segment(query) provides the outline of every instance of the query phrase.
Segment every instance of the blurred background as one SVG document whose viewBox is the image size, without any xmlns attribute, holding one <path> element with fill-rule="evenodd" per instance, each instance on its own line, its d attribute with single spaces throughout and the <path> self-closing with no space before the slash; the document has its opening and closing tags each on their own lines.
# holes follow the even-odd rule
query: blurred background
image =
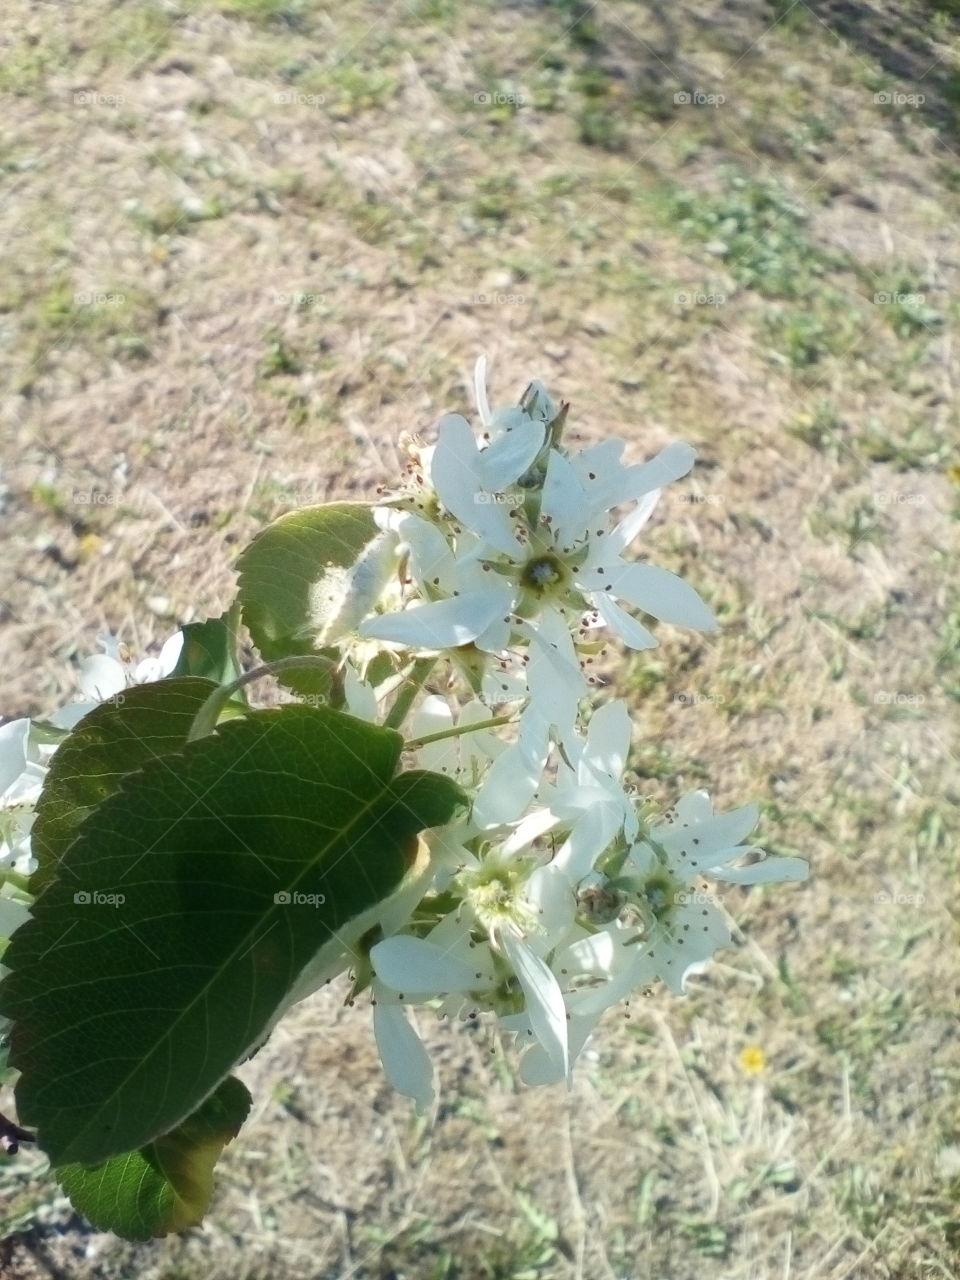
<svg viewBox="0 0 960 1280">
<path fill-rule="evenodd" d="M 255 1094 L 255 1112 L 220 1164 L 215 1202 L 203 1230 L 143 1246 L 124 1245 L 76 1218 L 34 1153 L 0 1158 L 0 1276 L 14 1280 L 75 1276 L 85 1280 L 635 1280 L 928 1280 L 960 1274 L 960 1085 L 956 730 L 960 683 L 957 223 L 960 210 L 960 7 L 953 1 L 734 0 L 663 5 L 625 0 L 419 0 L 322 6 L 307 0 L 8 0 L 0 24 L 0 363 L 2 367 L 0 710 L 37 716 L 76 696 L 75 667 L 108 629 L 144 657 L 181 623 L 220 612 L 234 594 L 234 557 L 263 523 L 298 505 L 373 494 L 398 476 L 398 433 L 429 434 L 442 411 L 472 412 L 472 364 L 487 353 L 493 404 L 514 403 L 532 376 L 570 404 L 573 440 L 621 435 L 634 462 L 680 437 L 700 451 L 693 477 L 664 495 L 641 550 L 696 585 L 723 623 L 713 638 L 659 627 L 660 649 L 611 662 L 611 680 L 635 710 L 634 779 L 658 801 L 706 785 L 721 806 L 760 802 L 764 846 L 812 860 L 810 883 L 724 893 L 744 936 L 681 1001 L 657 991 L 606 1017 L 567 1090 L 524 1091 L 512 1055 L 482 1030 L 419 1022 L 441 1069 L 437 1108 L 419 1121 L 382 1079 L 367 1008 L 328 988 L 295 1011 L 242 1073 Z"/>
</svg>

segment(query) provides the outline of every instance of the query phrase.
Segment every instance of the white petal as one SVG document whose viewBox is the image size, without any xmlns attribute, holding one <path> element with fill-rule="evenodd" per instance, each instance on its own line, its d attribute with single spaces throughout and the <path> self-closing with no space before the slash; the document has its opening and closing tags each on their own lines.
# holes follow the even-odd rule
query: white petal
<svg viewBox="0 0 960 1280">
<path fill-rule="evenodd" d="M 576 822 L 567 839 L 556 854 L 554 861 L 574 882 L 579 882 L 591 871 L 597 858 L 609 845 L 623 825 L 624 818 L 623 809 L 604 802 L 602 793 L 594 792 L 598 801 L 585 811 L 580 819 Z"/>
<path fill-rule="evenodd" d="M 588 575 L 589 589 L 600 592 L 604 583 L 611 585 L 611 593 L 663 621 L 704 631 L 717 630 L 717 623 L 712 613 L 695 590 L 676 575 L 658 566 L 646 564 L 627 564 L 621 561 L 615 561 L 608 565 L 603 576 Z"/>
<path fill-rule="evenodd" d="M 377 999 L 374 1009 L 374 1028 L 376 1041 L 387 1078 L 397 1091 L 414 1099 L 421 1114 L 430 1106 L 434 1097 L 432 1064 L 422 1043 L 407 1019 L 405 1011 L 396 1004 Z"/>
<path fill-rule="evenodd" d="M 559 1083 L 565 1079 L 567 1075 L 543 1048 L 540 1044 L 533 1044 L 522 1057 L 519 1074 L 522 1082 L 530 1086 L 538 1086 Z M 569 1060 L 571 1064 L 576 1061 L 598 1020 L 597 1016 L 583 1017 L 570 1017 L 567 1024 L 568 1032 Z"/>
<path fill-rule="evenodd" d="M 542 776 L 549 752 L 549 736 L 544 732 L 538 738 L 528 734 L 523 747 L 518 743 L 511 744 L 494 760 L 475 799 L 471 813 L 472 820 L 480 830 L 515 822 L 523 815 L 533 797 Z"/>
<path fill-rule="evenodd" d="M 713 817 L 713 806 L 708 793 L 703 788 L 685 793 L 678 801 L 675 807 L 676 813 L 681 822 L 687 824 L 703 822 Z"/>
<path fill-rule="evenodd" d="M 661 489 L 654 489 L 643 497 L 632 512 L 626 517 L 602 540 L 603 551 L 618 555 L 628 546 L 647 523 L 661 496 Z"/>
<path fill-rule="evenodd" d="M 71 730 L 78 724 L 80 720 L 100 704 L 96 701 L 79 701 L 74 703 L 70 703 L 59 709 L 48 718 L 49 723 L 60 729 Z"/>
<path fill-rule="evenodd" d="M 410 723 L 410 737 L 418 738 L 453 728 L 453 711 L 445 699 L 436 695 L 428 695 L 413 714 Z M 418 763 L 420 767 L 435 772 L 455 772 L 458 761 L 457 739 L 451 738 L 425 745 L 418 751 Z"/>
<path fill-rule="evenodd" d="M 353 668 L 349 666 L 345 668 L 344 689 L 347 709 L 351 715 L 371 723 L 376 721 L 378 713 L 378 705 L 375 690 L 370 684 L 360 678 Z"/>
<path fill-rule="evenodd" d="M 599 773 L 616 781 L 622 777 L 631 743 L 632 727 L 630 716 L 625 703 L 619 699 L 599 707 L 591 718 L 587 733 L 587 743 L 583 754 L 579 776 L 582 783 L 589 784 Z"/>
<path fill-rule="evenodd" d="M 691 470 L 696 459 L 696 451 L 689 445 L 683 442 L 675 442 L 665 447 L 653 460 L 626 468 L 620 468 L 611 474 L 602 487 L 602 492 L 605 508 L 609 509 L 626 501 L 639 499 L 654 489 L 661 489 L 667 484 L 685 475 Z"/>
<path fill-rule="evenodd" d="M 658 647 L 658 640 L 649 630 L 619 607 L 609 594 L 600 591 L 588 594 L 588 601 L 597 611 L 605 624 L 620 637 L 628 647 L 637 650 L 643 650 Z"/>
<path fill-rule="evenodd" d="M 27 761 L 27 746 L 31 721 L 27 718 L 20 718 L 6 723 L 0 727 L 0 796 L 17 780 L 24 771 Z"/>
<path fill-rule="evenodd" d="M 531 643 L 527 676 L 532 703 L 557 727 L 562 737 L 572 736 L 579 700 L 587 694 L 588 687 L 580 666 L 567 622 L 554 607 L 546 607 L 536 622 L 518 624 L 517 629 L 529 637 Z"/>
<path fill-rule="evenodd" d="M 432 942 L 406 935 L 396 935 L 376 944 L 370 951 L 371 961 L 380 980 L 389 988 L 410 998 L 435 998 L 451 992 L 469 993 L 482 981 L 482 975 L 472 966 Z"/>
<path fill-rule="evenodd" d="M 502 851 L 505 855 L 510 856 L 526 847 L 555 826 L 561 818 L 548 809 L 539 809 L 524 818 L 516 829 L 502 845 Z"/>
<path fill-rule="evenodd" d="M 573 924 L 576 905 L 573 885 L 569 877 L 554 862 L 533 871 L 524 890 L 526 898 L 538 913 L 538 922 L 544 933 L 542 947 L 534 944 L 542 940 L 531 938 L 530 942 L 538 954 L 544 954 L 557 946 L 563 934 Z"/>
<path fill-rule="evenodd" d="M 525 393 L 523 403 L 531 417 L 542 420 L 546 424 L 550 424 L 557 416 L 559 410 L 541 381 L 534 379 Z"/>
<path fill-rule="evenodd" d="M 0 938 L 7 939 L 23 924 L 30 918 L 30 909 L 27 904 L 19 900 L 0 894 Z"/>
<path fill-rule="evenodd" d="M 589 514 L 584 487 L 575 469 L 563 455 L 551 449 L 542 494 L 541 515 L 549 518 L 550 528 L 554 543 L 562 552 L 570 550 L 584 538 Z"/>
<path fill-rule="evenodd" d="M 705 821 L 652 828 L 651 834 L 672 856 L 682 852 L 687 865 L 693 869 L 719 867 L 746 852 L 739 844 L 755 825 L 758 819 L 757 805 L 748 805 L 725 814 L 716 815 Z"/>
<path fill-rule="evenodd" d="M 491 414 L 486 387 L 486 375 L 487 365 L 486 356 L 482 354 L 476 361 L 474 375 L 475 398 L 478 412 L 481 422 L 485 427 L 489 425 L 491 420 Z"/>
<path fill-rule="evenodd" d="M 809 864 L 803 859 L 792 857 L 778 857 L 772 856 L 749 866 L 740 868 L 710 868 L 705 870 L 707 874 L 720 881 L 748 885 L 776 882 L 803 881 L 809 878 L 810 872 Z"/>
<path fill-rule="evenodd" d="M 437 650 L 466 644 L 476 639 L 497 617 L 510 609 L 513 596 L 508 586 L 494 585 L 487 590 L 469 592 L 455 598 L 425 604 L 400 612 L 377 616 L 362 623 L 359 630 L 362 637 L 385 640 L 403 645 Z"/>
<path fill-rule="evenodd" d="M 126 673 L 120 662 L 113 658 L 105 655 L 94 655 L 81 662 L 78 677 L 78 683 L 84 695 L 102 702 L 124 691 L 127 686 Z"/>
<path fill-rule="evenodd" d="M 526 1006 L 534 1032 L 553 1066 L 564 1078 L 569 1072 L 569 1056 L 566 1011 L 561 990 L 556 978 L 545 962 L 535 955 L 523 941 L 508 932 L 503 934 L 501 942 L 526 997 Z"/>
<path fill-rule="evenodd" d="M 448 593 L 457 585 L 454 556 L 444 536 L 436 526 L 416 516 L 408 515 L 401 524 L 398 537 L 409 547 L 410 557 L 409 563 L 411 576 L 420 586 L 433 585 Z"/>
<path fill-rule="evenodd" d="M 171 674 L 179 662 L 185 638 L 182 630 L 177 630 L 166 640 L 161 648 L 158 660 L 164 677 Z"/>
<path fill-rule="evenodd" d="M 514 484 L 529 468 L 543 447 L 545 435 L 545 427 L 527 418 L 522 425 L 507 431 L 479 453 L 477 467 L 484 489 L 491 494 L 500 493 Z"/>
<path fill-rule="evenodd" d="M 447 415 L 439 425 L 439 435 L 432 462 L 431 474 L 434 486 L 443 505 L 469 529 L 478 532 L 493 547 L 509 556 L 516 556 L 519 546 L 512 529 L 507 505 L 491 502 L 483 480 L 476 441 L 467 421 L 458 415 Z"/>
</svg>

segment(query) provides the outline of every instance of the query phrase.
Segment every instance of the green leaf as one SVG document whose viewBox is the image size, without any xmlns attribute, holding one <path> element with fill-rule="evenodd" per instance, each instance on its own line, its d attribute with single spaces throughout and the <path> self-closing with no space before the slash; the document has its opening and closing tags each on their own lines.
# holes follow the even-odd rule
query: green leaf
<svg viewBox="0 0 960 1280">
<path fill-rule="evenodd" d="M 423 772 L 397 773 L 402 745 L 401 735 L 336 711 L 291 704 L 231 721 L 177 753 L 148 762 L 88 817 L 60 862 L 59 875 L 40 896 L 3 957 L 11 972 L 0 984 L 0 1013 L 12 1019 L 10 1063 L 22 1073 L 17 1088 L 18 1113 L 55 1165 L 74 1160 L 88 1165 L 144 1146 L 181 1123 L 258 1043 L 303 969 L 332 937 L 350 944 L 350 925 L 390 895 L 416 858 L 421 830 L 447 822 L 466 798 L 448 778 Z"/>
<path fill-rule="evenodd" d="M 218 618 L 208 619 L 203 622 L 184 624 L 181 628 L 185 640 L 173 676 L 196 676 L 211 680 L 220 685 L 230 684 L 242 673 L 236 659 L 236 632 L 239 610 L 236 605 Z"/>
<path fill-rule="evenodd" d="M 195 715 L 216 687 L 212 682 L 194 677 L 172 678 L 128 689 L 89 712 L 54 753 L 37 808 L 30 843 L 39 866 L 31 878 L 30 889 L 36 895 L 55 878 L 60 861 L 88 814 L 116 791 L 125 776 L 145 764 L 183 748 Z"/>
<path fill-rule="evenodd" d="M 380 592 L 392 555 L 392 540 L 378 531 L 369 504 L 338 503 L 301 509 L 285 515 L 264 529 L 240 555 L 238 592 L 243 620 L 264 660 L 320 652 L 336 658 L 335 645 L 371 607 Z M 330 678 L 321 671 L 306 669 L 282 673 L 279 680 L 300 694 L 330 696 Z"/>
<path fill-rule="evenodd" d="M 158 1138 L 140 1150 L 118 1155 L 89 1169 L 75 1162 L 55 1168 L 55 1174 L 76 1209 L 100 1230 L 110 1231 L 127 1240 L 144 1240 L 169 1234 L 200 1223 L 210 1204 L 213 1188 L 213 1169 L 225 1145 L 236 1136 L 250 1109 L 251 1097 L 244 1084 L 234 1077 L 228 1077 L 205 1102 L 173 1131 Z"/>
</svg>

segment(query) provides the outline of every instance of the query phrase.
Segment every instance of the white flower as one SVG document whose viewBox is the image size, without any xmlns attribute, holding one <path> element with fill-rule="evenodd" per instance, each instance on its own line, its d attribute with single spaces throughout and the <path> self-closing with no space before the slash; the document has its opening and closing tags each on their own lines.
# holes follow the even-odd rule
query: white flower
<svg viewBox="0 0 960 1280">
<path fill-rule="evenodd" d="M 387 937 L 371 949 L 370 958 L 377 979 L 378 1042 L 390 1080 L 423 1108 L 432 1097 L 432 1067 L 412 1041 L 415 1034 L 398 1006 L 440 1002 L 445 1013 L 463 1015 L 479 1008 L 510 1014 L 522 1006 L 537 1041 L 550 1063 L 564 1076 L 569 1070 L 566 1012 L 559 983 L 543 957 L 573 917 L 572 891 L 564 897 L 549 868 L 537 868 L 535 860 L 504 856 L 495 850 L 477 859 L 465 850 L 465 864 L 449 890 L 460 900 L 459 908 L 448 912 L 424 938 L 403 934 Z"/>
<path fill-rule="evenodd" d="M 529 660 L 526 667 L 527 704 L 518 721 L 516 739 L 495 760 L 475 798 L 473 808 L 474 821 L 482 828 L 510 823 L 522 814 L 535 794 L 548 759 L 552 741 L 566 743 L 573 738 L 580 699 L 587 693 L 587 686 L 579 666 L 568 628 L 557 614 L 544 615 L 538 628 L 522 625 L 529 642 Z"/>
<path fill-rule="evenodd" d="M 552 863 L 563 871 L 577 884 L 592 870 L 596 860 L 621 833 L 628 843 L 634 841 L 639 829 L 634 800 L 624 789 L 621 781 L 631 742 L 631 721 L 624 702 L 614 701 L 597 709 L 591 719 L 585 740 L 571 735 L 563 740 L 570 766 L 560 760 L 555 786 L 545 785 L 540 788 L 540 799 L 552 816 L 552 826 L 564 825 L 568 832 Z M 522 837 L 524 823 L 516 833 Z"/>
<path fill-rule="evenodd" d="M 23 717 L 0 726 L 0 868 L 7 867 L 25 875 L 33 871 L 37 865 L 31 854 L 30 837 L 37 803 L 47 771 L 47 762 L 52 749 L 38 746 L 31 739 L 31 721 Z M 0 929 L 0 936 L 6 936 Z"/>
<path fill-rule="evenodd" d="M 129 687 L 162 679 L 173 672 L 179 660 L 184 640 L 183 632 L 178 630 L 165 641 L 157 657 L 144 659 L 134 664 L 123 644 L 115 637 L 109 634 L 98 636 L 98 642 L 104 650 L 103 654 L 93 655 L 81 661 L 78 677 L 78 682 L 83 698 L 60 709 L 48 718 L 50 723 L 61 729 L 72 729 L 86 715 L 98 705 L 119 695 Z"/>
<path fill-rule="evenodd" d="M 714 617 L 695 591 L 671 572 L 652 565 L 628 562 L 620 556 L 650 517 L 663 484 L 687 474 L 696 454 L 688 444 L 671 444 L 649 463 L 627 467 L 618 462 L 624 443 L 613 440 L 569 457 L 557 446 L 553 424 L 541 415 L 556 411 L 542 389 L 527 393 L 537 413 L 521 409 L 491 416 L 478 386 L 478 402 L 489 427 L 480 446 L 465 418 L 449 414 L 441 420 L 431 466 L 433 488 L 452 521 L 406 516 L 401 535 L 411 549 L 410 574 L 417 596 L 406 610 L 369 619 L 360 626 L 363 635 L 412 647 L 439 649 L 470 643 L 494 655 L 506 650 L 522 619 L 541 620 L 552 613 L 583 638 L 588 629 L 605 623 L 629 646 L 640 650 L 656 646 L 655 637 L 622 607 L 622 603 L 665 621 L 704 630 L 715 629 Z M 631 501 L 638 505 L 613 528 L 604 528 L 614 507 Z"/>
<path fill-rule="evenodd" d="M 489 729 L 470 730 L 468 726 L 482 723 L 490 719 L 490 709 L 478 700 L 471 700 L 460 709 L 455 723 L 464 733 L 421 746 L 417 752 L 417 763 L 420 768 L 454 777 L 462 786 L 476 787 L 498 755 L 506 749 L 506 745 Z M 411 737 L 418 738 L 453 729 L 455 722 L 454 713 L 448 702 L 437 695 L 427 695 L 411 719 Z"/>
<path fill-rule="evenodd" d="M 603 885 L 619 905 L 619 918 L 626 928 L 636 928 L 638 961 L 646 958 L 674 991 L 683 992 L 689 974 L 701 971 L 715 951 L 729 945 L 732 939 L 724 914 L 717 908 L 716 898 L 697 882 L 702 874 L 727 883 L 751 884 L 807 879 L 809 865 L 799 858 L 769 857 L 745 866 L 730 866 L 745 855 L 763 851 L 740 843 L 758 822 L 758 808 L 751 804 L 724 814 L 715 814 L 706 791 L 688 792 L 665 821 L 651 826 L 641 840 L 632 846 L 616 875 Z"/>
</svg>

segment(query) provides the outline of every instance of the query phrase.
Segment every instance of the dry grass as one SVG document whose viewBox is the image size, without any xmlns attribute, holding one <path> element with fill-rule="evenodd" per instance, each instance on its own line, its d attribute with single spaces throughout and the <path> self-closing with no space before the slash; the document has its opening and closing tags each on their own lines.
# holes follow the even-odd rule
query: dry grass
<svg viewBox="0 0 960 1280">
<path fill-rule="evenodd" d="M 3 26 L 0 235 L 8 253 L 0 294 L 6 554 L 0 564 L 0 705 L 7 714 L 39 713 L 72 695 L 70 666 L 108 625 L 142 650 L 181 622 L 219 611 L 232 594 L 232 559 L 262 522 L 295 504 L 371 492 L 393 472 L 395 435 L 469 403 L 468 376 L 477 352 L 487 351 L 500 403 L 536 373 L 567 400 L 584 435 L 624 434 L 636 458 L 679 436 L 702 451 L 694 480 L 664 499 L 649 539 L 652 557 L 685 573 L 715 604 L 724 632 L 708 642 L 665 629 L 655 655 L 607 661 L 611 677 L 636 708 L 636 772 L 653 796 L 705 783 L 724 805 L 759 798 L 767 847 L 802 851 L 815 866 L 809 885 L 727 895 L 746 940 L 679 1002 L 658 994 L 607 1020 L 566 1093 L 520 1090 L 508 1055 L 468 1030 L 422 1023 L 440 1061 L 444 1087 L 437 1111 L 422 1123 L 383 1084 L 367 1013 L 328 989 L 300 1007 L 245 1069 L 258 1109 L 223 1162 L 215 1208 L 202 1232 L 136 1249 L 84 1231 L 28 1154 L 0 1167 L 3 1275 L 80 1277 L 515 1280 L 670 1276 L 670 1280 L 930 1280 L 960 1273 L 960 1165 L 955 724 L 960 687 L 956 448 L 957 38 L 950 5 L 737 4 L 712 9 L 568 0 L 510 6 L 431 0 L 323 11 L 301 0 L 95 1 L 66 10 L 11 0 Z M 749 1076 L 738 1054 L 756 1043 L 768 1068 Z M 718 107 L 673 100 L 696 90 L 726 97 Z M 927 103 L 875 102 L 875 94 L 925 95 Z M 723 297 L 722 305 L 678 303 L 677 294 Z"/>
</svg>

